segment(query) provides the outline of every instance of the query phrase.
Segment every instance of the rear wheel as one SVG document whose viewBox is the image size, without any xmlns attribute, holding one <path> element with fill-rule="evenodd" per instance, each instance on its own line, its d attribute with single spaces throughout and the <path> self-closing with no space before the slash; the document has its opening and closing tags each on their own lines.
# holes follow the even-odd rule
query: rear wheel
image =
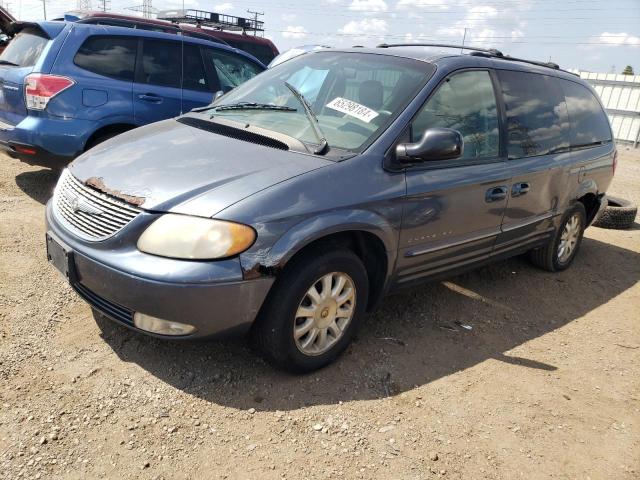
<svg viewBox="0 0 640 480">
<path fill-rule="evenodd" d="M 360 259 L 352 251 L 342 249 L 330 251 L 313 251 L 295 260 L 281 275 L 263 308 L 252 332 L 253 341 L 267 359 L 281 368 L 295 372 L 308 372 L 322 367 L 334 361 L 349 344 L 364 316 L 368 295 L 368 280 L 366 270 Z"/>
<path fill-rule="evenodd" d="M 564 270 L 570 266 L 574 259 L 580 247 L 586 223 L 586 212 L 582 203 L 576 203 L 564 215 L 560 226 L 553 237 L 546 246 L 531 251 L 530 256 L 532 263 L 539 267 L 553 272 Z"/>
</svg>

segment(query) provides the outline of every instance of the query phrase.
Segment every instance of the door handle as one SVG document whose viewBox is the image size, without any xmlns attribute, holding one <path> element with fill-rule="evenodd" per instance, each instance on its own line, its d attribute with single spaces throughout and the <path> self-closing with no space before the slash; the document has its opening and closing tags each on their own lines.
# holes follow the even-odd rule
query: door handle
<svg viewBox="0 0 640 480">
<path fill-rule="evenodd" d="M 489 189 L 486 193 L 485 197 L 485 201 L 489 203 L 504 200 L 507 196 L 508 190 L 506 186 L 497 186 Z"/>
<path fill-rule="evenodd" d="M 512 186 L 511 195 L 513 197 L 524 195 L 528 192 L 530 188 L 530 184 L 526 182 L 520 182 L 522 183 L 517 183 Z"/>
<path fill-rule="evenodd" d="M 162 103 L 163 99 L 159 96 L 151 93 L 147 93 L 145 94 L 139 94 L 138 97 L 141 100 L 151 103 Z"/>
</svg>

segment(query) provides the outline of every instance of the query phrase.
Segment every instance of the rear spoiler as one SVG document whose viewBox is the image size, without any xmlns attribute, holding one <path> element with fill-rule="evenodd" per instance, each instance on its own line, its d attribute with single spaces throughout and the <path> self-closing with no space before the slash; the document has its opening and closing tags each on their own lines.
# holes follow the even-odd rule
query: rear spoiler
<svg viewBox="0 0 640 480">
<path fill-rule="evenodd" d="M 9 27 L 10 35 L 14 36 L 18 33 L 26 28 L 31 28 L 40 32 L 42 36 L 48 39 L 53 39 L 65 28 L 65 22 L 55 22 L 51 21 L 47 22 L 37 22 L 15 21 Z"/>
</svg>

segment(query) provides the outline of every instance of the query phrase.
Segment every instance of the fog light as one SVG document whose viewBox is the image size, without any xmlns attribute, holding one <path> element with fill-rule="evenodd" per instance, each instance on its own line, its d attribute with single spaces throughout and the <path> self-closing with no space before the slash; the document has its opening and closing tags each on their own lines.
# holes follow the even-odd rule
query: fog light
<svg viewBox="0 0 640 480">
<path fill-rule="evenodd" d="M 176 336 L 185 335 L 192 333 L 196 330 L 194 326 L 177 322 L 165 320 L 137 312 L 134 315 L 134 325 L 138 328 L 155 334 Z"/>
</svg>

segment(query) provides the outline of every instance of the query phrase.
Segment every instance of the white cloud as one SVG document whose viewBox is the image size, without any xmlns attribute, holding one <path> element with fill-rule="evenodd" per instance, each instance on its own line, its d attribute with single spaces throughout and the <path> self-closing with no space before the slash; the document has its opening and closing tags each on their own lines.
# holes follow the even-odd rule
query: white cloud
<svg viewBox="0 0 640 480">
<path fill-rule="evenodd" d="M 399 0 L 396 6 L 398 9 L 421 8 L 427 9 L 430 8 L 436 8 L 440 9 L 445 10 L 449 8 L 447 4 L 446 0 Z"/>
<path fill-rule="evenodd" d="M 387 21 L 374 18 L 366 18 L 360 21 L 350 21 L 339 30 L 340 33 L 347 34 L 381 34 L 387 32 Z"/>
<path fill-rule="evenodd" d="M 282 36 L 285 38 L 297 39 L 301 39 L 306 37 L 308 32 L 303 26 L 287 26 L 283 32 L 282 31 Z"/>
<path fill-rule="evenodd" d="M 475 6 L 470 9 L 467 18 L 472 18 L 485 17 L 492 18 L 496 17 L 498 13 L 497 9 L 491 6 L 479 5 L 480 6 Z"/>
<path fill-rule="evenodd" d="M 387 10 L 387 5 L 384 0 L 353 0 L 349 6 L 349 10 L 357 11 L 370 12 L 379 12 Z"/>
<path fill-rule="evenodd" d="M 227 12 L 233 9 L 233 4 L 228 2 L 223 3 L 219 4 L 213 6 L 213 11 L 223 13 L 223 12 Z"/>
<path fill-rule="evenodd" d="M 629 45 L 630 46 L 640 46 L 640 37 L 631 35 L 623 32 L 617 33 L 604 32 L 595 38 L 596 41 L 602 43 L 613 46 Z"/>
</svg>

